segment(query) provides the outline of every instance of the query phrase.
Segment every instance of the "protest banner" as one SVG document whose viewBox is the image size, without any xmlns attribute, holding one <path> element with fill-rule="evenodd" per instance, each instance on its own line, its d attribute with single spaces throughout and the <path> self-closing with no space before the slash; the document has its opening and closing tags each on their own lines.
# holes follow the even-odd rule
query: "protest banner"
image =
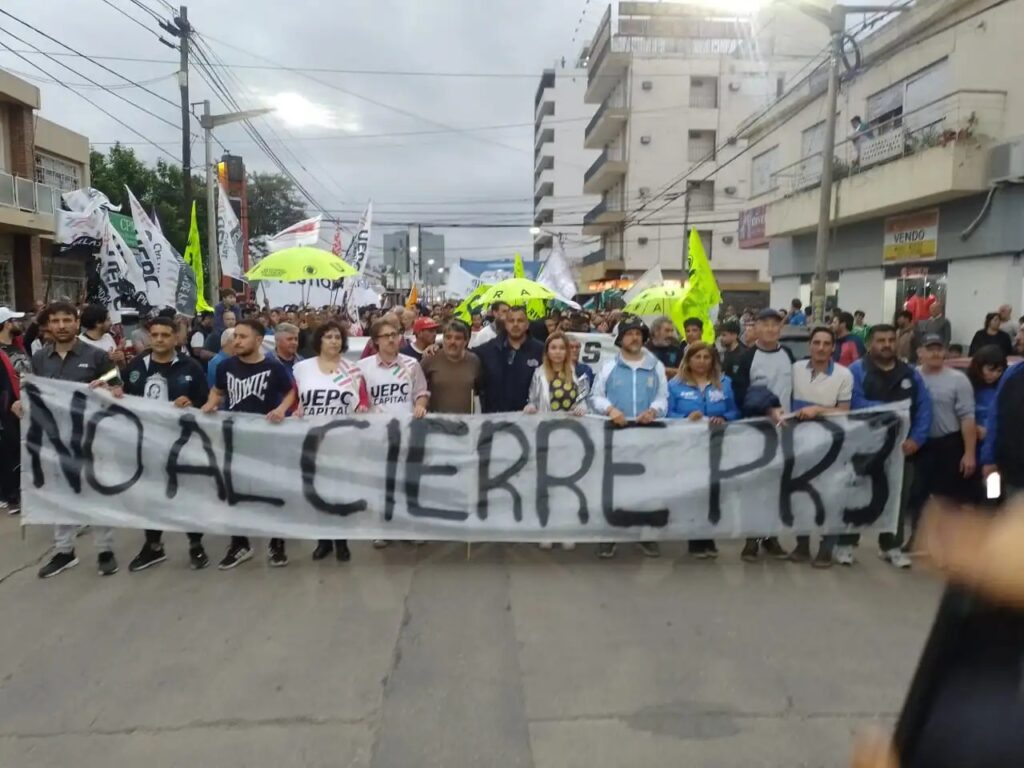
<svg viewBox="0 0 1024 768">
<path fill-rule="evenodd" d="M 713 427 L 681 420 L 618 429 L 601 417 L 567 418 L 513 414 L 411 418 L 368 413 L 331 419 L 289 419 L 278 425 L 256 416 L 201 413 L 142 398 L 114 399 L 110 394 L 63 381 L 32 378 L 26 381 L 22 481 L 25 522 L 81 524 L 311 539 L 411 539 L 511 541 L 572 540 L 584 542 L 737 537 L 795 533 L 888 530 L 895 528 L 903 470 L 901 443 L 908 431 L 908 411 L 886 408 L 777 427 L 763 418 Z"/>
</svg>

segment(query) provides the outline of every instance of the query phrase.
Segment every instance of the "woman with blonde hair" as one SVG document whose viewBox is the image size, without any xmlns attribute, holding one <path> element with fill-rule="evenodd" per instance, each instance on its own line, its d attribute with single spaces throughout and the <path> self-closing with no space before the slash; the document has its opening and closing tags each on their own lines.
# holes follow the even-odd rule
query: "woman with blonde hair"
<svg viewBox="0 0 1024 768">
<path fill-rule="evenodd" d="M 549 335 L 545 343 L 542 364 L 536 369 L 530 388 L 525 413 L 553 413 L 583 417 L 588 411 L 589 381 L 583 373 L 576 375 L 570 353 L 568 337 L 560 330 Z M 562 542 L 563 549 L 570 550 L 575 548 L 575 542 Z M 541 542 L 540 549 L 549 549 L 553 548 L 553 542 Z"/>
<path fill-rule="evenodd" d="M 721 363 L 716 348 L 703 342 L 693 342 L 687 345 L 678 373 L 668 384 L 669 401 L 667 417 L 695 421 L 706 421 L 711 427 L 740 418 L 741 413 L 736 403 L 730 378 L 722 373 Z M 702 559 L 717 557 L 718 553 L 714 540 L 691 540 L 688 545 L 690 555 Z"/>
</svg>

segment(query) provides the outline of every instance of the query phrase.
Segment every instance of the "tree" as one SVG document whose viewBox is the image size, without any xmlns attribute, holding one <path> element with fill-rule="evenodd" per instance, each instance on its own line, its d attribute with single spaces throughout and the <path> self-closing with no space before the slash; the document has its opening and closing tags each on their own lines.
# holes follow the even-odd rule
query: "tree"
<svg viewBox="0 0 1024 768">
<path fill-rule="evenodd" d="M 298 192 L 289 178 L 281 174 L 251 173 L 248 177 L 247 193 L 248 197 L 249 235 L 251 239 L 265 235 L 272 235 L 308 216 Z"/>
</svg>

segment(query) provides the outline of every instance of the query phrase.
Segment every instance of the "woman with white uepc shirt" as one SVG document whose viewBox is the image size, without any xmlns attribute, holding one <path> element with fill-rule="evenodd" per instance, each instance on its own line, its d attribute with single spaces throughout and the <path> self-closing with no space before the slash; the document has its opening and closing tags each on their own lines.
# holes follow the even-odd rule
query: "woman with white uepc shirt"
<svg viewBox="0 0 1024 768">
<path fill-rule="evenodd" d="M 365 379 L 357 365 L 346 360 L 342 354 L 347 348 L 347 334 L 341 325 L 333 321 L 328 321 L 317 328 L 313 335 L 312 346 L 316 356 L 294 364 L 293 374 L 300 404 L 296 415 L 304 417 L 339 416 L 354 413 L 363 413 L 369 410 L 369 399 Z M 346 540 L 320 539 L 312 556 L 314 560 L 323 560 L 333 551 L 340 562 L 350 561 L 350 552 Z"/>
</svg>

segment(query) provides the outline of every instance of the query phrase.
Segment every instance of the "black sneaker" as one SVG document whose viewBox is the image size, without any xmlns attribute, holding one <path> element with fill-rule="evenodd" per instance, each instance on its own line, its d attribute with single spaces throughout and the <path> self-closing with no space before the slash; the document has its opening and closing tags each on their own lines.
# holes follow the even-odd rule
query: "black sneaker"
<svg viewBox="0 0 1024 768">
<path fill-rule="evenodd" d="M 139 553 L 129 564 L 129 572 L 135 572 L 140 571 L 163 562 L 167 559 L 163 547 L 156 549 L 146 542 L 143 546 Z"/>
<path fill-rule="evenodd" d="M 807 563 L 811 558 L 809 538 L 799 537 L 796 548 L 789 554 L 788 559 L 795 563 Z"/>
<path fill-rule="evenodd" d="M 757 561 L 759 554 L 759 546 L 756 539 L 747 539 L 744 547 L 741 553 L 741 559 L 746 562 L 753 562 Z"/>
<path fill-rule="evenodd" d="M 656 542 L 640 542 L 639 547 L 645 557 L 654 558 L 660 557 L 660 545 Z"/>
<path fill-rule="evenodd" d="M 704 541 L 692 540 L 688 542 L 688 554 L 696 559 L 707 559 L 709 556 Z"/>
<path fill-rule="evenodd" d="M 248 560 L 252 557 L 252 550 L 247 546 L 239 544 L 237 545 L 230 545 L 224 557 L 218 564 L 218 568 L 222 570 L 231 569 Z"/>
<path fill-rule="evenodd" d="M 830 568 L 833 564 L 832 549 L 823 543 L 819 547 L 818 551 L 812 563 L 812 568 L 823 569 Z"/>
<path fill-rule="evenodd" d="M 324 559 L 330 555 L 333 549 L 333 542 L 330 540 L 319 540 L 317 546 L 312 554 L 312 560 L 317 561 Z"/>
<path fill-rule="evenodd" d="M 273 541 L 268 547 L 268 562 L 271 567 L 283 567 L 288 565 L 288 559 L 285 551 L 285 547 L 283 541 L 279 542 Z"/>
<path fill-rule="evenodd" d="M 790 556 L 781 545 L 776 537 L 766 537 L 762 543 L 763 547 L 767 555 L 776 559 L 786 559 Z"/>
<path fill-rule="evenodd" d="M 344 540 L 339 540 L 335 542 L 335 551 L 336 557 L 339 562 L 349 562 L 351 558 L 351 554 L 346 541 Z"/>
<path fill-rule="evenodd" d="M 0 507 L 6 509 L 7 514 L 11 516 L 19 515 L 21 511 L 21 507 L 20 498 L 11 500 L 0 503 Z"/>
<path fill-rule="evenodd" d="M 119 569 L 117 561 L 113 552 L 109 551 L 99 553 L 97 560 L 97 566 L 99 575 L 104 576 L 109 576 L 117 573 Z"/>
<path fill-rule="evenodd" d="M 202 544 L 191 546 L 189 551 L 190 565 L 191 569 L 196 570 L 202 570 L 209 566 L 209 559 Z"/>
<path fill-rule="evenodd" d="M 608 559 L 614 557 L 616 550 L 616 543 L 602 543 L 598 545 L 597 552 L 598 557 L 602 559 Z"/>
<path fill-rule="evenodd" d="M 42 567 L 38 573 L 39 578 L 49 578 L 55 576 L 64 571 L 77 565 L 79 561 L 75 555 L 74 551 L 67 553 L 56 552 L 48 563 Z"/>
</svg>

